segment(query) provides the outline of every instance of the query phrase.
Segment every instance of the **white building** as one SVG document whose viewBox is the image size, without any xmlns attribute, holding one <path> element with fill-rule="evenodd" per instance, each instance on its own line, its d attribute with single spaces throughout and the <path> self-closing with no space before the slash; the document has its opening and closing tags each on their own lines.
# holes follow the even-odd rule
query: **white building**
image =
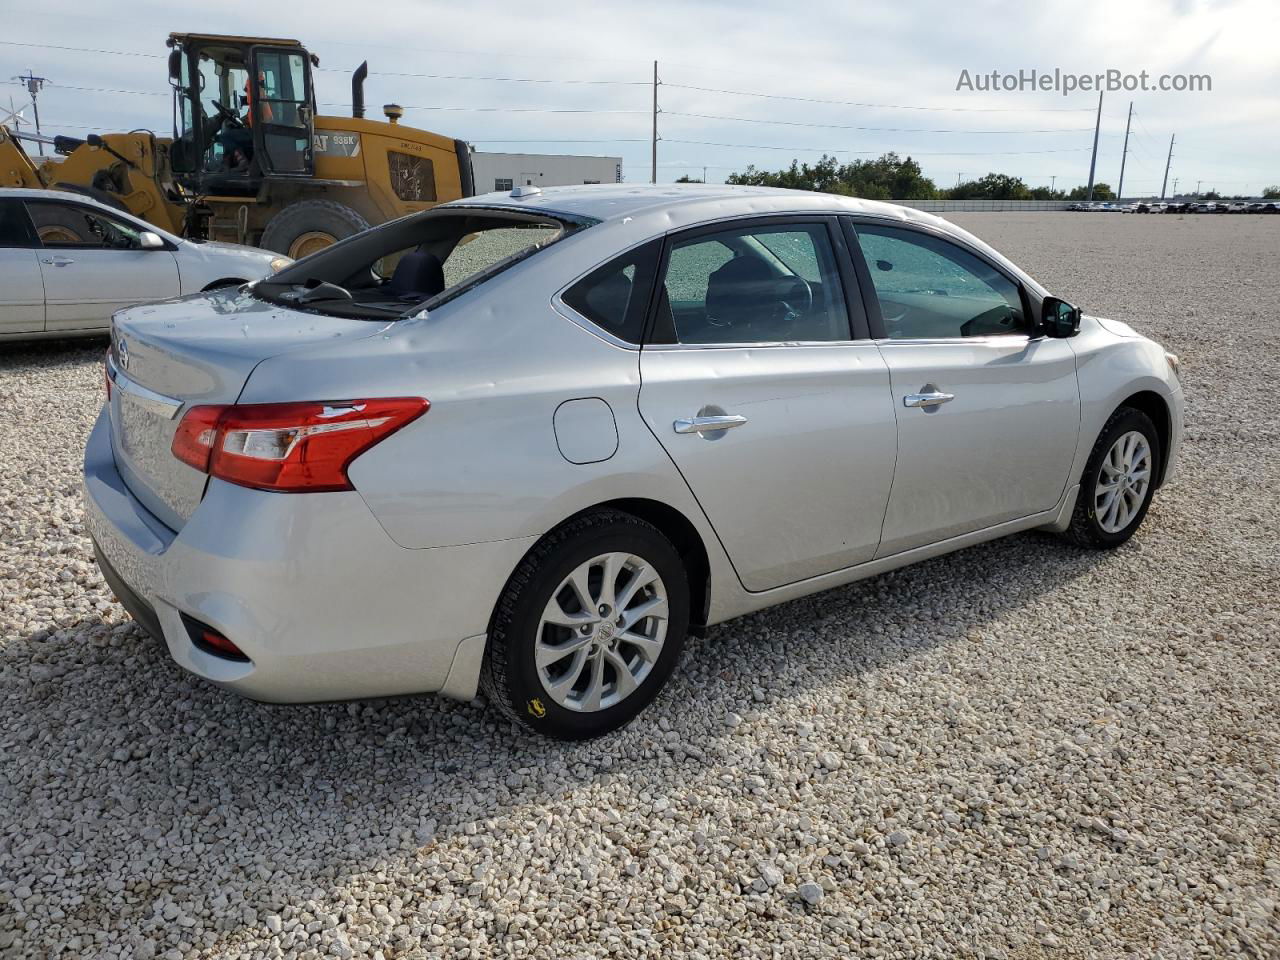
<svg viewBox="0 0 1280 960">
<path fill-rule="evenodd" d="M 622 182 L 622 157 L 472 152 L 472 163 L 476 194 L 494 191 L 509 191 L 516 185 L 548 186 Z"/>
</svg>

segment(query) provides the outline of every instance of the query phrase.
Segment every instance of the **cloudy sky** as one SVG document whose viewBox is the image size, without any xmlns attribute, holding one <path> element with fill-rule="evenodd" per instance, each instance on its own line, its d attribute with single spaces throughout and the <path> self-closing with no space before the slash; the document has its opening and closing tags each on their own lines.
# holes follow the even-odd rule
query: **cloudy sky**
<svg viewBox="0 0 1280 960">
<path fill-rule="evenodd" d="M 1073 185 L 1087 181 L 1097 93 L 956 91 L 959 76 L 1030 70 L 1094 73 L 1209 74 L 1211 92 L 1109 92 L 1104 99 L 1097 179 L 1116 185 L 1129 100 L 1135 101 L 1125 194 L 1159 191 L 1170 133 L 1177 133 L 1169 187 L 1254 193 L 1280 179 L 1280 9 L 1275 0 L 1081 0 L 1032 4 L 895 0 L 891 2 L 689 2 L 514 4 L 312 0 L 306 4 L 226 1 L 184 11 L 180 4 L 128 0 L 107 9 L 97 0 L 48 0 L 7 18 L 0 45 L 0 108 L 25 101 L 24 89 L 8 79 L 29 69 L 52 80 L 39 101 L 46 133 L 147 127 L 166 134 L 172 125 L 163 42 L 172 29 L 301 39 L 322 60 L 316 87 L 323 114 L 349 110 L 349 72 L 364 58 L 370 62 L 367 103 L 399 102 L 407 107 L 405 122 L 474 142 L 478 149 L 622 156 L 627 181 L 648 180 L 652 61 L 660 61 L 659 180 L 668 181 L 686 173 L 716 181 L 750 164 L 771 169 L 833 152 L 843 160 L 894 150 L 915 157 L 940 186 L 995 170 L 1020 176 L 1030 184 Z"/>
</svg>

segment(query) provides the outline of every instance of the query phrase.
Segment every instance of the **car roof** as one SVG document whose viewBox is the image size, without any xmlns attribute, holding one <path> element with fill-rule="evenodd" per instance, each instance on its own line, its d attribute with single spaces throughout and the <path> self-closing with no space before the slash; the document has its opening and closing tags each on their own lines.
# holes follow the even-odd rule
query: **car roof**
<svg viewBox="0 0 1280 960">
<path fill-rule="evenodd" d="M 180 238 L 142 219 L 128 211 L 101 202 L 90 196 L 75 191 L 67 190 L 17 187 L 0 187 L 0 199 L 42 199 L 76 203 L 94 208 L 126 220 L 135 225 L 155 233 L 173 243 L 181 242 Z"/>
<path fill-rule="evenodd" d="M 479 205 L 541 210 L 603 221 L 631 216 L 657 208 L 669 209 L 675 206 L 714 209 L 715 217 L 794 210 L 809 212 L 819 210 L 884 216 L 896 219 L 917 219 L 933 223 L 940 218 L 896 204 L 826 193 L 766 187 L 696 184 L 594 184 L 545 187 L 519 197 L 508 191 L 493 192 L 453 201 L 450 205 Z"/>
<path fill-rule="evenodd" d="M 767 214 L 851 214 L 931 227 L 981 250 L 1028 283 L 1042 297 L 1045 290 L 1022 269 L 977 237 L 941 217 L 898 204 L 819 192 L 750 186 L 693 184 L 609 184 L 548 187 L 516 197 L 513 192 L 496 192 L 469 197 L 441 205 L 445 208 L 473 206 L 589 218 L 601 222 L 590 231 L 608 247 L 623 249 L 637 242 L 675 230 L 721 220 Z"/>
</svg>

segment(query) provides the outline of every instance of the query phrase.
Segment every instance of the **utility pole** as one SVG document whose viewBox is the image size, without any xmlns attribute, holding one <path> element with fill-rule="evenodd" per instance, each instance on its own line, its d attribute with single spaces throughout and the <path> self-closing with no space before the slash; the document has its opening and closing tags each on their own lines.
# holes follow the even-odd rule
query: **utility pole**
<svg viewBox="0 0 1280 960">
<path fill-rule="evenodd" d="M 1055 188 L 1056 182 L 1056 175 L 1051 175 L 1051 192 L 1053 192 Z"/>
<path fill-rule="evenodd" d="M 657 184 L 657 153 L 658 131 L 658 87 L 659 83 L 658 74 L 658 63 L 656 59 L 653 63 L 653 95 L 652 118 L 651 161 L 651 184 Z"/>
<path fill-rule="evenodd" d="M 1133 109 L 1133 102 L 1131 101 L 1129 105 L 1128 118 L 1126 124 L 1126 128 L 1119 182 L 1116 196 L 1118 201 L 1123 198 L 1123 184 L 1131 122 Z"/>
<path fill-rule="evenodd" d="M 1172 151 L 1176 134 L 1171 134 L 1169 150 L 1161 193 L 1161 200 L 1165 200 L 1166 192 L 1165 188 L 1167 184 L 1172 155 Z M 1177 190 L 1177 181 L 1175 178 L 1174 184 L 1176 196 Z"/>
<path fill-rule="evenodd" d="M 1196 194 L 1199 195 L 1201 191 L 1201 185 L 1203 181 L 1197 179 Z"/>
<path fill-rule="evenodd" d="M 705 186 L 707 180 L 707 167 L 706 165 L 703 166 L 702 181 Z"/>
<path fill-rule="evenodd" d="M 1175 197 L 1177 194 L 1177 188 L 1178 178 L 1174 178 L 1173 185 L 1173 189 Z"/>
<path fill-rule="evenodd" d="M 29 68 L 28 75 L 24 76 L 17 76 L 12 78 L 25 84 L 32 101 L 34 120 L 37 136 L 41 134 L 38 106 L 38 95 L 47 81 L 47 78 L 35 76 Z M 39 155 L 44 156 L 43 143 L 38 141 Z"/>
<path fill-rule="evenodd" d="M 1094 192 L 1094 188 L 1097 154 L 1099 138 L 1102 106 L 1103 98 L 1103 91 L 1100 90 L 1092 153 L 1088 185 L 1088 200 L 1092 201 Z"/>
</svg>

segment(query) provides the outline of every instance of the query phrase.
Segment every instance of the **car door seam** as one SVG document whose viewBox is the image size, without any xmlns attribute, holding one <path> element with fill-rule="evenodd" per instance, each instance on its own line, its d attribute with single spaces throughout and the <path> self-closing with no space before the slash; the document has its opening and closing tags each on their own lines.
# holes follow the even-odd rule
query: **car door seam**
<svg viewBox="0 0 1280 960">
<path fill-rule="evenodd" d="M 872 343 L 881 359 L 885 369 L 888 393 L 888 400 L 894 416 L 894 460 L 891 472 L 889 488 L 881 518 L 879 535 L 872 561 L 880 558 L 888 512 L 892 501 L 900 454 L 901 436 L 901 413 L 895 398 L 895 386 L 893 380 L 893 370 L 879 343 L 873 340 Z"/>
<path fill-rule="evenodd" d="M 678 474 L 714 536 L 736 577 L 741 588 L 748 593 L 754 592 L 748 589 L 731 555 L 720 534 L 689 480 L 661 439 L 641 407 L 641 397 L 644 387 L 643 366 L 642 359 L 645 351 L 643 347 L 635 353 L 637 358 L 638 386 L 635 397 L 636 411 L 641 421 L 654 439 L 662 453 Z"/>
</svg>

